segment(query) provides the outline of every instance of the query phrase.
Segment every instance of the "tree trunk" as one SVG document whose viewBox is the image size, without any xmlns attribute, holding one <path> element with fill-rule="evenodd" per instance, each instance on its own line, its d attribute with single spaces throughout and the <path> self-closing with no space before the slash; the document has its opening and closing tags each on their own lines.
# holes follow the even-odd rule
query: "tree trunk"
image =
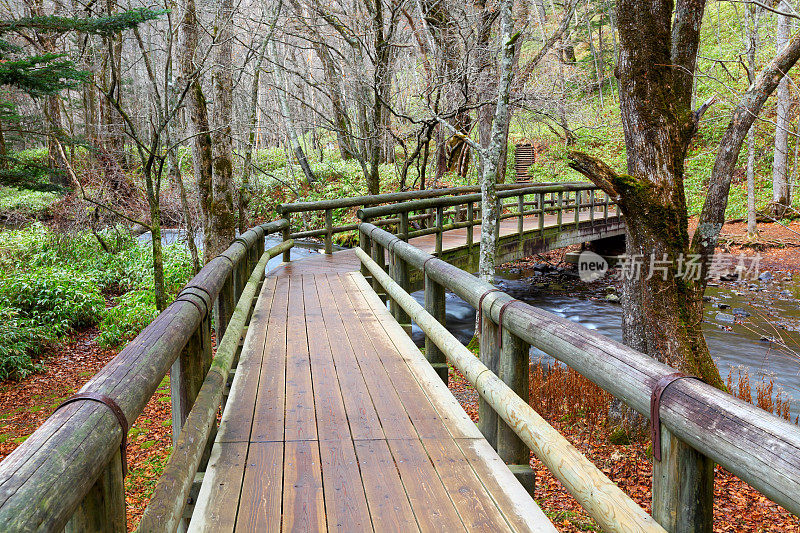
<svg viewBox="0 0 800 533">
<path fill-rule="evenodd" d="M 277 50 L 274 39 L 269 41 L 269 51 L 272 61 L 275 66 L 275 82 L 282 118 L 287 131 L 287 135 L 293 152 L 309 184 L 317 181 L 311 169 L 297 134 L 286 95 L 289 88 L 283 59 L 279 63 Z"/>
<path fill-rule="evenodd" d="M 755 192 L 755 127 L 751 126 L 748 136 L 748 152 L 746 174 L 747 198 L 747 238 L 752 241 L 758 237 Z M 747 51 L 748 67 L 748 80 L 751 85 L 755 81 L 756 61 L 756 56 L 759 44 L 759 7 L 754 5 L 746 7 L 745 20 L 745 43 Z"/>
<path fill-rule="evenodd" d="M 205 235 L 205 246 L 204 253 L 209 260 L 223 252 L 235 238 L 236 222 L 234 203 L 232 133 L 233 87 L 233 0 L 221 0 L 217 16 L 217 30 L 215 38 L 213 83 L 214 92 L 212 148 L 213 160 L 212 185 L 212 198 L 210 204 L 211 223 L 209 228 L 211 233 Z"/>
<path fill-rule="evenodd" d="M 503 147 L 507 142 L 507 126 L 509 118 L 509 106 L 515 51 L 515 44 L 519 34 L 512 35 L 513 29 L 512 10 L 513 0 L 503 0 L 500 6 L 500 36 L 502 47 L 500 74 L 495 111 L 489 147 L 481 152 L 483 159 L 483 173 L 481 178 L 482 212 L 479 260 L 479 276 L 485 281 L 493 283 L 495 273 L 496 243 L 498 218 L 496 190 L 497 174 Z"/>
<path fill-rule="evenodd" d="M 622 121 L 626 144 L 628 175 L 618 175 L 599 160 L 576 153 L 570 155 L 572 167 L 586 175 L 615 198 L 625 216 L 627 229 L 626 250 L 629 263 L 623 282 L 623 341 L 628 345 L 686 372 L 701 376 L 714 386 L 724 387 L 702 333 L 702 294 L 692 290 L 692 286 L 677 275 L 676 266 L 672 265 L 668 273 L 649 276 L 641 261 L 651 258 L 676 262 L 685 257 L 689 247 L 688 223 L 683 186 L 684 161 L 689 143 L 696 129 L 698 116 L 690 108 L 700 27 L 705 4 L 704 0 L 681 0 L 676 7 L 675 24 L 671 25 L 673 6 L 668 0 L 645 1 L 621 0 L 618 12 L 620 51 L 617 70 Z M 636 272 L 637 263 L 644 272 Z"/>
<path fill-rule="evenodd" d="M 790 124 L 789 119 L 789 84 L 788 79 L 784 77 L 779 84 L 776 95 L 777 105 L 776 125 L 774 145 L 773 174 L 773 203 L 772 210 L 775 217 L 782 217 L 790 204 L 788 178 L 788 136 Z M 786 46 L 788 41 L 790 18 L 781 14 L 777 15 L 776 50 L 779 54 Z M 778 10 L 789 13 L 793 10 L 786 0 L 782 0 L 778 5 Z"/>
<path fill-rule="evenodd" d="M 204 249 L 204 263 L 208 262 L 216 256 L 209 252 L 213 244 L 209 243 L 208 238 L 212 233 L 212 212 L 213 193 L 212 182 L 213 166 L 212 145 L 206 100 L 201 87 L 195 63 L 194 53 L 197 49 L 199 40 L 199 31 L 196 10 L 195 0 L 186 0 L 181 28 L 183 36 L 180 53 L 181 73 L 184 82 L 190 84 L 186 99 L 188 133 L 191 137 L 193 168 L 198 190 L 198 199 L 203 225 Z"/>
</svg>

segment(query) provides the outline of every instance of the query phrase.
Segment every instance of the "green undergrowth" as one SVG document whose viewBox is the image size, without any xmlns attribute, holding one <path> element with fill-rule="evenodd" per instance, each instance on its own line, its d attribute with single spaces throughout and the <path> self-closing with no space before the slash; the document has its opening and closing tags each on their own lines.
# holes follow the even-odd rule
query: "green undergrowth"
<svg viewBox="0 0 800 533">
<path fill-rule="evenodd" d="M 99 341 L 102 346 L 115 347 L 132 338 L 156 316 L 152 271 L 152 256 L 150 247 L 139 245 L 133 237 L 119 229 L 109 229 L 101 235 L 112 251 L 104 251 L 95 236 L 88 232 L 69 234 L 55 233 L 39 222 L 23 228 L 0 230 L 0 379 L 21 378 L 39 369 L 38 358 L 54 343 L 66 338 L 77 329 L 96 325 L 99 329 Z M 164 247 L 164 265 L 167 290 L 174 296 L 191 276 L 191 262 L 188 252 L 179 244 Z"/>
</svg>

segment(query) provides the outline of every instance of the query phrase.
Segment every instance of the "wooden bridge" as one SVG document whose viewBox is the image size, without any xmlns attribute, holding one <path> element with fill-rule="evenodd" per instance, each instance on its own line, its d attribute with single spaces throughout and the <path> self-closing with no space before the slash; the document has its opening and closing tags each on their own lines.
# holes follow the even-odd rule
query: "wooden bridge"
<svg viewBox="0 0 800 533">
<path fill-rule="evenodd" d="M 82 389 L 83 395 L 59 409 L 0 465 L 0 529 L 7 530 L 125 531 L 124 434 L 169 370 L 172 395 L 174 448 L 138 528 L 142 531 L 549 531 L 555 529 L 531 497 L 534 481 L 528 462 L 533 451 L 606 531 L 711 531 L 713 504 L 713 463 L 719 463 L 792 512 L 800 513 L 800 432 L 797 427 L 695 380 L 677 380 L 666 389 L 661 380 L 675 370 L 602 336 L 509 297 L 457 267 L 474 265 L 480 221 L 475 190 L 449 189 L 283 206 L 283 213 L 318 229 L 297 228 L 286 219 L 259 226 L 240 236 L 224 254 L 208 263 L 165 311 Z M 529 344 L 566 363 L 646 416 L 650 416 L 652 392 L 663 386 L 656 409 L 662 458 L 654 466 L 652 518 L 529 407 L 527 400 Z M 499 194 L 501 221 L 496 228 L 502 260 L 570 243 L 616 236 L 625 228 L 612 203 L 590 185 L 511 186 Z M 481 356 L 477 359 L 443 327 L 447 289 L 481 310 Z M 447 363 L 460 370 L 481 394 L 477 427 L 447 389 Z M 294 237 L 323 236 L 328 254 L 288 261 Z M 334 235 L 359 229 L 359 248 L 332 253 Z M 333 210 L 360 207 L 360 224 L 334 227 Z M 424 356 L 405 333 L 412 319 L 427 334 Z M 280 232 L 284 242 L 264 252 L 264 236 Z M 416 285 L 425 287 L 424 307 L 408 294 Z M 282 253 L 285 263 L 266 273 L 267 260 Z M 212 320 L 218 345 L 212 350 Z"/>
</svg>

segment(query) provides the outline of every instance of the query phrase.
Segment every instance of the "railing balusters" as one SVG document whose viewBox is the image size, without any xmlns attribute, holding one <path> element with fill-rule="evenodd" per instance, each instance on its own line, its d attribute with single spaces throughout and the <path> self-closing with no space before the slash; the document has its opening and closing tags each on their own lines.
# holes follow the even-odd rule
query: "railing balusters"
<svg viewBox="0 0 800 533">
<path fill-rule="evenodd" d="M 483 302 L 484 309 L 481 315 L 479 347 L 480 360 L 492 373 L 497 374 L 499 358 L 499 329 L 491 319 L 491 307 L 495 299 L 490 294 Z M 478 426 L 481 432 L 492 447 L 497 449 L 497 440 L 498 418 L 496 413 L 489 403 L 479 396 L 478 407 L 478 413 L 479 419 Z"/>
<path fill-rule="evenodd" d="M 379 242 L 372 242 L 371 258 L 384 270 L 386 270 L 385 249 Z M 386 301 L 385 293 L 379 283 L 373 277 L 372 286 L 375 292 L 379 294 L 384 302 Z"/>
<path fill-rule="evenodd" d="M 172 430 L 173 442 L 177 441 L 179 434 L 195 400 L 210 365 L 212 354 L 211 343 L 210 320 L 208 315 L 202 322 L 171 367 L 170 380 L 172 415 Z"/>
<path fill-rule="evenodd" d="M 98 479 L 79 505 L 64 529 L 65 533 L 79 533 L 97 531 L 112 533 L 126 533 L 127 527 L 126 504 L 121 452 L 118 447 L 110 461 L 106 466 Z"/>
<path fill-rule="evenodd" d="M 661 431 L 661 461 L 653 460 L 652 517 L 670 533 L 679 532 L 709 533 L 713 530 L 714 462 L 673 435 L 662 424 Z"/>
<path fill-rule="evenodd" d="M 400 238 L 404 241 L 408 242 L 409 230 L 409 215 L 408 211 L 404 211 L 400 213 Z"/>
<path fill-rule="evenodd" d="M 544 202 L 544 193 L 537 193 L 537 200 L 539 212 L 538 227 L 539 234 L 543 234 L 544 230 L 545 207 Z"/>
<path fill-rule="evenodd" d="M 324 213 L 325 225 L 324 252 L 328 255 L 332 254 L 332 242 L 333 228 L 332 213 L 332 209 L 325 209 Z"/>
<path fill-rule="evenodd" d="M 557 202 L 557 222 L 558 232 L 561 232 L 563 209 L 563 192 L 559 191 L 557 197 L 558 197 Z"/>
<path fill-rule="evenodd" d="M 518 198 L 518 210 L 519 214 L 518 219 L 518 226 L 517 230 L 518 234 L 522 235 L 524 231 L 524 195 L 520 195 Z"/>
<path fill-rule="evenodd" d="M 522 399 L 527 403 L 529 399 L 529 370 L 530 366 L 529 345 L 506 328 L 502 328 L 502 345 L 499 350 L 498 377 Z M 528 447 L 517 435 L 511 427 L 498 417 L 497 440 L 497 452 L 506 463 L 527 491 L 533 496 L 535 487 L 535 473 L 530 465 L 530 451 Z"/>
<path fill-rule="evenodd" d="M 475 223 L 474 203 L 471 200 L 467 205 L 467 216 L 469 224 L 467 227 L 467 231 L 466 242 L 469 252 L 471 253 L 474 239 L 473 234 Z"/>
<path fill-rule="evenodd" d="M 590 222 L 592 227 L 594 227 L 595 213 L 595 189 L 591 189 L 589 192 L 590 212 Z"/>
<path fill-rule="evenodd" d="M 442 206 L 436 206 L 436 217 L 435 221 L 436 227 L 437 233 L 436 231 L 435 251 L 436 255 L 441 255 L 442 251 L 443 231 L 443 218 L 444 218 Z"/>
<path fill-rule="evenodd" d="M 445 290 L 443 286 L 432 280 L 429 276 L 425 275 L 424 280 L 424 298 L 426 311 L 430 314 L 442 325 L 446 325 L 446 309 Z M 448 367 L 445 355 L 427 335 L 425 338 L 425 357 L 429 361 L 446 385 L 448 382 Z"/>
<path fill-rule="evenodd" d="M 575 207 L 574 220 L 576 229 L 580 223 L 581 191 L 575 191 Z"/>
<path fill-rule="evenodd" d="M 291 214 L 287 212 L 285 215 L 287 221 L 287 225 L 282 230 L 282 241 L 286 242 L 290 239 L 291 231 Z M 282 260 L 284 262 L 290 262 L 291 258 L 291 248 L 289 248 L 283 253 Z"/>
</svg>

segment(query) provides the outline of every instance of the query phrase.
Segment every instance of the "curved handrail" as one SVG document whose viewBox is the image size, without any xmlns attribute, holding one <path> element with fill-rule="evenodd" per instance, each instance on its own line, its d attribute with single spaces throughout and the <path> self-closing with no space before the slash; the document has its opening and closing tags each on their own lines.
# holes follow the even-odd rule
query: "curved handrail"
<svg viewBox="0 0 800 533">
<path fill-rule="evenodd" d="M 0 524 L 8 531 L 59 530 L 64 526 L 119 450 L 122 435 L 118 421 L 108 408 L 95 402 L 76 402 L 58 410 L 0 464 Z M 263 249 L 263 236 L 283 229 L 289 224 L 285 219 L 251 228 L 234 241 L 227 250 L 206 264 L 169 306 L 116 356 L 82 387 L 80 391 L 104 394 L 116 402 L 129 422 L 133 422 L 143 410 L 174 362 L 210 312 L 223 286 L 243 264 L 250 271 L 256 263 L 252 259 L 254 249 Z"/>
</svg>

